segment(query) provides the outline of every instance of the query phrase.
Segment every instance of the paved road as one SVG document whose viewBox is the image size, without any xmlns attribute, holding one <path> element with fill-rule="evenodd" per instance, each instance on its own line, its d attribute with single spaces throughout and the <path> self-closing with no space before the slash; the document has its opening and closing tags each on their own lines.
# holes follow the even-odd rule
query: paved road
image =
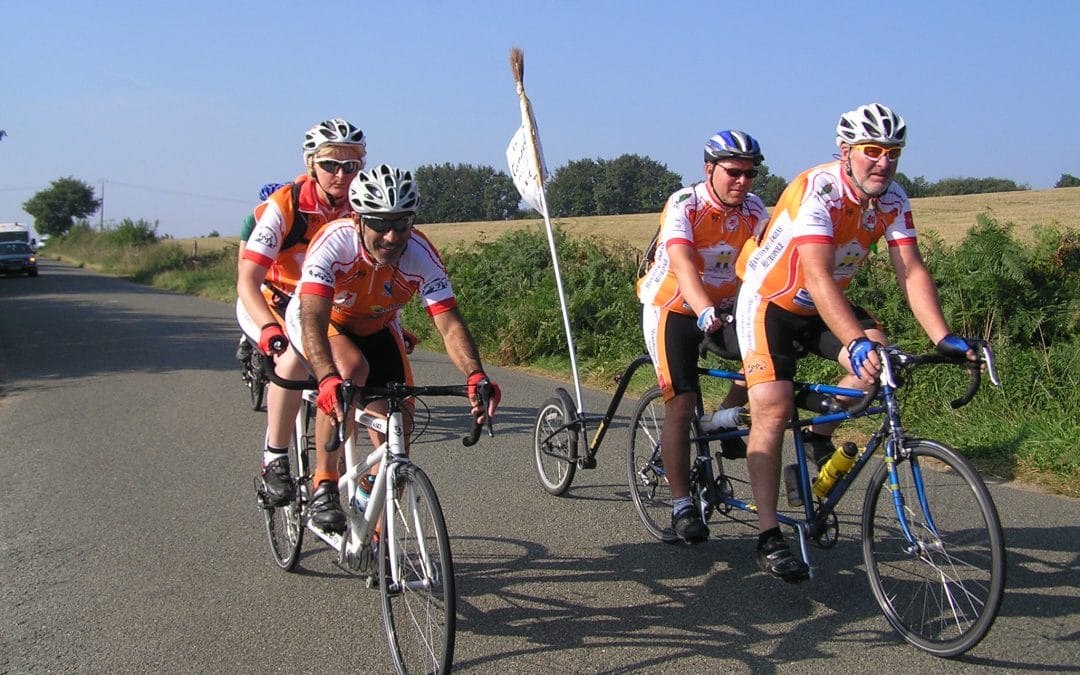
<svg viewBox="0 0 1080 675">
<path fill-rule="evenodd" d="M 272 564 L 251 489 L 264 418 L 248 409 L 232 353 L 237 333 L 229 306 L 152 290 L 45 260 L 40 278 L 0 278 L 0 505 L 0 672 L 266 672 L 389 671 L 376 594 L 334 564 L 326 548 L 309 540 L 297 574 L 283 574 Z M 432 475 L 445 505 L 459 578 L 460 612 L 456 666 L 462 672 L 885 672 L 1080 671 L 1080 502 L 1004 485 L 993 485 L 1010 548 L 1008 589 L 1000 617 L 987 639 L 968 655 L 949 664 L 925 655 L 899 640 L 880 615 L 862 571 L 851 502 L 837 548 L 817 554 L 818 578 L 793 588 L 756 572 L 751 529 L 734 523 L 716 527 L 711 542 L 691 549 L 651 541 L 634 514 L 623 480 L 624 424 L 610 434 L 594 471 L 580 472 L 567 498 L 551 498 L 538 487 L 531 461 L 531 423 L 537 407 L 559 383 L 492 368 L 506 393 L 495 437 L 467 451 L 456 441 L 467 421 L 453 411 L 436 417 L 413 455 Z M 415 360 L 422 381 L 457 382 L 460 378 L 441 356 L 419 352 Z M 608 396 L 588 392 L 586 409 L 602 411 Z"/>
</svg>

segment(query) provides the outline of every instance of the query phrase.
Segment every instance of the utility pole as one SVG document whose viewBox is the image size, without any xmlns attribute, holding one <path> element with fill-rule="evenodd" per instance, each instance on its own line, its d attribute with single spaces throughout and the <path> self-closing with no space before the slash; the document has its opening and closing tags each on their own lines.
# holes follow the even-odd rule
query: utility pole
<svg viewBox="0 0 1080 675">
<path fill-rule="evenodd" d="M 101 181 L 101 203 L 99 211 L 99 231 L 104 232 L 104 217 L 105 181 L 104 177 Z"/>
</svg>

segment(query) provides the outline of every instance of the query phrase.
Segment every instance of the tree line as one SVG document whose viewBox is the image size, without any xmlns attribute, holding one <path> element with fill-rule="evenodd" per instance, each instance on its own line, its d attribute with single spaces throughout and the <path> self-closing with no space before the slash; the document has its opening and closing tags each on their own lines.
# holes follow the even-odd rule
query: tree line
<svg viewBox="0 0 1080 675">
<path fill-rule="evenodd" d="M 683 179 L 664 165 L 648 157 L 635 154 L 625 154 L 613 159 L 583 159 L 571 161 L 556 170 L 546 182 L 546 197 L 550 216 L 559 217 L 617 215 L 659 212 L 670 194 L 684 185 Z M 521 208 L 520 197 L 509 175 L 492 167 L 445 163 L 440 165 L 422 165 L 413 172 L 422 194 L 422 205 L 417 217 L 417 223 L 429 223 L 508 220 L 532 216 L 532 212 Z M 72 177 L 59 178 L 24 202 L 23 209 L 35 219 L 35 228 L 41 235 L 58 236 L 66 234 L 75 224 L 96 212 L 102 205 L 90 184 Z M 899 171 L 895 179 L 912 198 L 1025 190 L 1030 188 L 1007 178 L 946 178 L 932 183 L 921 176 L 912 179 Z M 767 165 L 761 164 L 752 189 L 769 206 L 774 206 L 788 183 L 784 178 L 770 173 Z M 1064 173 L 1054 187 L 1080 187 L 1080 178 Z"/>
</svg>

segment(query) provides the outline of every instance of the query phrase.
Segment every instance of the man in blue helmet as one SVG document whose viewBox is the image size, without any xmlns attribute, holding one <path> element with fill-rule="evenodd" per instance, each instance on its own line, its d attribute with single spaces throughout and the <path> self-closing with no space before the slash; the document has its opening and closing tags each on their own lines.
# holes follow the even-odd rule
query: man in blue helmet
<svg viewBox="0 0 1080 675">
<path fill-rule="evenodd" d="M 699 345 L 706 333 L 728 334 L 726 350 L 739 353 L 731 331 L 718 332 L 727 324 L 725 317 L 732 311 L 739 284 L 734 265 L 742 245 L 769 221 L 763 201 L 750 190 L 764 156 L 757 141 L 745 132 L 724 129 L 708 139 L 704 154 L 705 180 L 673 193 L 666 202 L 654 247 L 650 247 L 650 267 L 637 283 L 637 294 L 643 304 L 643 327 L 646 345 L 654 365 L 665 404 L 665 414 L 661 435 L 662 458 L 673 499 L 672 528 L 678 539 L 691 544 L 707 540 L 709 532 L 689 493 L 690 449 L 689 432 L 701 388 L 696 367 Z M 732 386 L 721 406 L 734 411 L 747 401 L 745 387 Z"/>
</svg>

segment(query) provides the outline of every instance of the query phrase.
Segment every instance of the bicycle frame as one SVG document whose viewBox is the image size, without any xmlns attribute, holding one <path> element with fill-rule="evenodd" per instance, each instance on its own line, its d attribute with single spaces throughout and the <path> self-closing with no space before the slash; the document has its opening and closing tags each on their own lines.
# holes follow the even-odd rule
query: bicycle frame
<svg viewBox="0 0 1080 675">
<path fill-rule="evenodd" d="M 786 428 L 792 432 L 803 504 L 803 518 L 799 519 L 777 512 L 777 521 L 796 530 L 803 559 L 813 573 L 808 544 L 809 539 L 820 539 L 827 531 L 829 519 L 849 488 L 884 442 L 884 448 L 881 460 L 886 463 L 891 486 L 897 484 L 895 461 L 904 444 L 905 437 L 896 396 L 898 386 L 887 351 L 883 348 L 878 351 L 883 367 L 880 385 L 870 392 L 831 385 L 795 382 L 795 388 L 826 395 L 868 400 L 854 409 L 828 413 L 800 419 L 798 406 Z M 885 417 L 877 430 L 873 432 L 850 470 L 836 482 L 825 498 L 815 508 L 812 496 L 810 475 L 802 436 L 794 430 L 811 425 L 845 421 L 883 413 Z M 706 443 L 749 435 L 749 430 L 737 429 L 692 437 L 690 441 L 697 444 L 699 453 L 695 468 L 704 472 L 704 483 L 708 489 L 703 492 L 701 506 L 703 519 L 719 504 L 706 503 L 709 494 L 722 494 L 720 504 L 749 513 L 757 511 L 752 503 L 710 488 L 717 485 Z M 918 548 L 919 544 L 910 527 L 903 496 L 898 490 L 893 490 L 892 497 L 897 519 L 910 546 Z M 912 469 L 921 511 L 932 529 L 936 532 L 917 464 Z M 740 373 L 726 370 L 698 367 L 699 373 L 711 377 L 734 380 L 745 380 Z M 977 383 L 963 397 L 952 403 L 955 408 L 974 393 Z M 991 380 L 998 384 L 990 351 L 989 358 Z M 697 414 L 705 413 L 699 397 Z M 877 401 L 877 405 L 870 404 L 870 400 Z"/>
<path fill-rule="evenodd" d="M 648 354 L 642 354 L 632 361 L 618 379 L 616 389 L 606 411 L 602 415 L 579 410 L 572 405 L 568 406 L 569 419 L 546 436 L 543 440 L 547 442 L 561 431 L 570 430 L 584 438 L 588 438 L 588 422 L 598 422 L 596 431 L 586 448 L 584 456 L 567 456 L 545 449 L 544 454 L 567 461 L 576 461 L 581 468 L 589 469 L 597 467 L 595 457 L 623 398 L 633 376 L 639 368 L 646 364 L 651 364 L 651 359 Z M 569 395 L 561 388 L 557 388 L 557 394 L 569 402 Z"/>
</svg>

